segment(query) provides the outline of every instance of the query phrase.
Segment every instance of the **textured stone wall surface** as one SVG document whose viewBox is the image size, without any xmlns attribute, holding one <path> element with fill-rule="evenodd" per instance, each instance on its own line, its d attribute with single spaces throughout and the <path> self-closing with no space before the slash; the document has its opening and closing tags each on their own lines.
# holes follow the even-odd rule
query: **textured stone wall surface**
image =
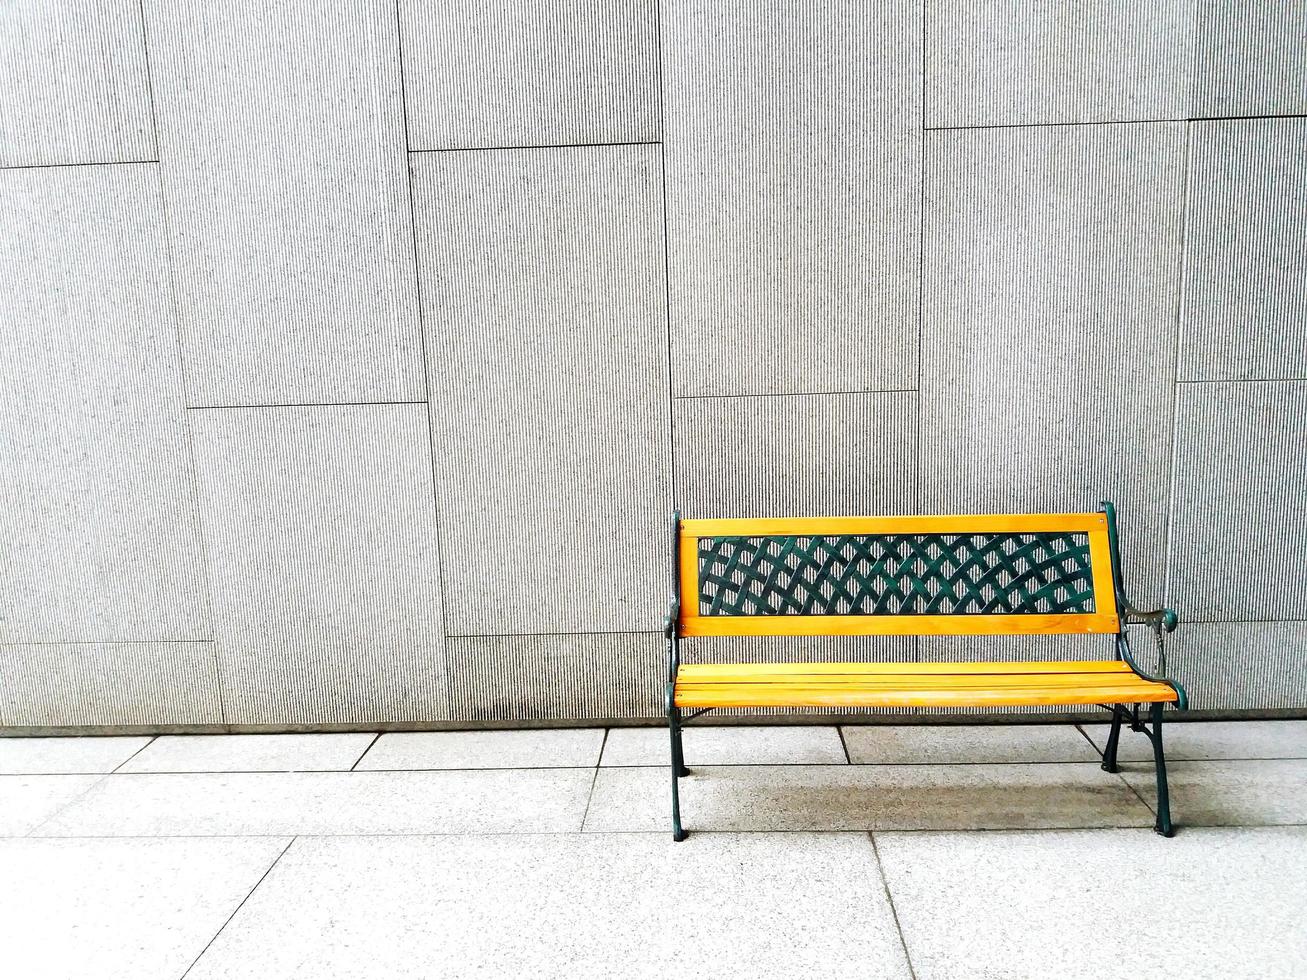
<svg viewBox="0 0 1307 980">
<path fill-rule="evenodd" d="M 1307 709 L 1307 2 L 1266 2 L 726 0 L 9 0 L 0 18 L 0 728 L 115 726 L 269 728 L 639 719 L 658 715 L 672 507 L 694 516 L 1089 510 L 1108 497 L 1121 508 L 1127 574 L 1137 602 L 1178 608 L 1172 665 L 1198 709 Z M 937 639 L 696 642 L 689 656 L 918 658 L 1111 655 L 1107 642 Z"/>
</svg>

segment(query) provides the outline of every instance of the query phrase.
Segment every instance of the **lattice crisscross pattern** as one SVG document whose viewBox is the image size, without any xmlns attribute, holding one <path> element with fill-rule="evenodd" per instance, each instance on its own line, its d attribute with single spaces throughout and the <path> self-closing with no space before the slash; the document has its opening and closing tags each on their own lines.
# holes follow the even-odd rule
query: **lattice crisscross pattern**
<svg viewBox="0 0 1307 980">
<path fill-rule="evenodd" d="M 700 616 L 829 615 L 956 615 L 1090 613 L 1095 612 L 1088 535 L 1080 532 L 1041 533 L 927 534 L 854 534 L 801 536 L 703 537 L 698 540 Z"/>
</svg>

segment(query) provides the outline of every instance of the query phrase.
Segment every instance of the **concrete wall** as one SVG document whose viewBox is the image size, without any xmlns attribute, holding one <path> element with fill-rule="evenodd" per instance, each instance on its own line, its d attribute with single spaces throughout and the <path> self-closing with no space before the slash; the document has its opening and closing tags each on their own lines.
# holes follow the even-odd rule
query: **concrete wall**
<svg viewBox="0 0 1307 980">
<path fill-rule="evenodd" d="M 1301 2 L 898 3 L 544 0 L 232 0 L 8 0 L 0 15 L 0 726 L 279 726 L 648 717 L 657 711 L 666 570 L 665 518 L 676 500 L 690 516 L 1088 509 L 1109 496 L 1122 508 L 1129 574 L 1141 602 L 1170 600 L 1183 616 L 1173 663 L 1201 709 L 1307 708 L 1307 166 L 1307 7 Z M 804 642 L 808 656 L 1105 655 L 1102 643 Z M 760 643 L 734 655 L 777 656 L 781 646 Z"/>
</svg>

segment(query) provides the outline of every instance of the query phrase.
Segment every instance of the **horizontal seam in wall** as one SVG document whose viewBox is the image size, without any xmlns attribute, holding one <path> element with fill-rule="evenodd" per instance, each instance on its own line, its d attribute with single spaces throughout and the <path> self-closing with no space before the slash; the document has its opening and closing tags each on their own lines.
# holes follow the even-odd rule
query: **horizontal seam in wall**
<svg viewBox="0 0 1307 980">
<path fill-rule="evenodd" d="M 0 641 L 0 648 L 26 646 L 38 647 L 43 646 L 96 645 L 185 644 L 211 643 L 216 642 L 215 637 L 192 639 L 140 639 L 118 640 L 66 640 L 35 641 L 13 640 Z"/>
<path fill-rule="evenodd" d="M 54 168 L 118 166 L 144 164 L 157 164 L 161 161 L 155 159 L 147 160 L 109 161 L 79 163 L 29 164 L 0 165 L 0 170 L 47 169 Z"/>
<path fill-rule="evenodd" d="M 900 389 L 871 389 L 804 392 L 769 392 L 734 394 L 714 394 L 674 395 L 675 400 L 709 399 L 714 398 L 747 398 L 770 397 L 811 397 L 829 395 L 850 395 L 904 393 L 915 393 L 919 390 L 915 388 L 902 388 Z"/>
<path fill-rule="evenodd" d="M 427 405 L 427 400 L 416 400 L 378 401 L 346 402 L 302 403 L 255 404 L 249 405 L 194 405 L 186 406 L 187 410 L 261 409 L 278 408 L 305 407 L 352 407 L 394 405 Z"/>
<path fill-rule="evenodd" d="M 596 143 L 578 144 L 531 144 L 511 146 L 476 146 L 421 149 L 409 149 L 408 154 L 487 151 L 545 149 L 602 147 L 617 146 L 655 146 L 660 145 L 661 141 L 637 141 L 631 142 Z"/>
<path fill-rule="evenodd" d="M 496 639 L 541 637 L 548 636 L 629 636 L 662 635 L 663 631 L 658 628 L 648 630 L 618 631 L 579 631 L 557 632 L 515 633 L 474 634 L 446 634 L 446 639 L 472 639 L 481 638 Z"/>
<path fill-rule="evenodd" d="M 935 126 L 925 127 L 925 131 L 932 132 L 1053 127 L 1132 125 L 1154 124 L 1176 122 L 1198 123 L 1207 122 L 1270 119 L 1290 119 L 1307 118 L 1307 114 L 1286 113 L 1262 115 L 1185 117 L 1130 120 L 1100 120 L 1057 122 L 1041 122 L 952 126 Z"/>
<path fill-rule="evenodd" d="M 1284 624 L 1307 623 L 1307 618 L 1299 619 L 1288 618 L 1284 619 L 1279 618 L 1273 619 L 1211 619 L 1185 618 L 1181 617 L 1179 624 L 1181 628 L 1187 625 L 1254 624 Z"/>
<path fill-rule="evenodd" d="M 1307 378 L 1291 377 L 1287 378 L 1213 379 L 1177 379 L 1177 385 L 1203 384 L 1235 384 L 1258 383 L 1298 383 L 1307 382 Z"/>
</svg>

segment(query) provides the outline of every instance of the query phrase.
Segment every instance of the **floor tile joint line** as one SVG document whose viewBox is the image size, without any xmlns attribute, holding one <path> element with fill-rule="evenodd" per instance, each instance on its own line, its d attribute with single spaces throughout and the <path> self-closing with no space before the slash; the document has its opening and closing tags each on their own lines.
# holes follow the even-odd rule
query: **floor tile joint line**
<svg viewBox="0 0 1307 980">
<path fill-rule="evenodd" d="M 594 770 L 590 787 L 578 832 L 584 833 L 590 807 L 598 775 L 609 730 L 605 727 L 598 755 L 594 764 Z"/>
<path fill-rule="evenodd" d="M 126 765 L 157 740 L 160 737 L 156 734 L 149 737 L 144 745 L 139 748 L 110 771 L 109 775 L 117 773 Z"/>
<path fill-rule="evenodd" d="M 910 952 L 903 933 L 901 924 L 888 882 L 880 855 L 874 831 L 868 831 L 867 835 L 872 847 L 874 857 L 884 893 L 891 912 L 911 979 L 916 980 L 916 974 L 911 959 Z"/>
<path fill-rule="evenodd" d="M 244 905 L 268 876 L 298 838 L 294 835 L 232 912 L 213 936 L 187 968 L 178 980 L 185 980 L 195 966 L 239 912 Z"/>
<path fill-rule="evenodd" d="M 367 746 L 355 761 L 348 771 L 352 772 L 356 771 L 359 764 L 366 756 L 376 744 L 380 737 L 381 733 L 377 732 Z"/>
</svg>

